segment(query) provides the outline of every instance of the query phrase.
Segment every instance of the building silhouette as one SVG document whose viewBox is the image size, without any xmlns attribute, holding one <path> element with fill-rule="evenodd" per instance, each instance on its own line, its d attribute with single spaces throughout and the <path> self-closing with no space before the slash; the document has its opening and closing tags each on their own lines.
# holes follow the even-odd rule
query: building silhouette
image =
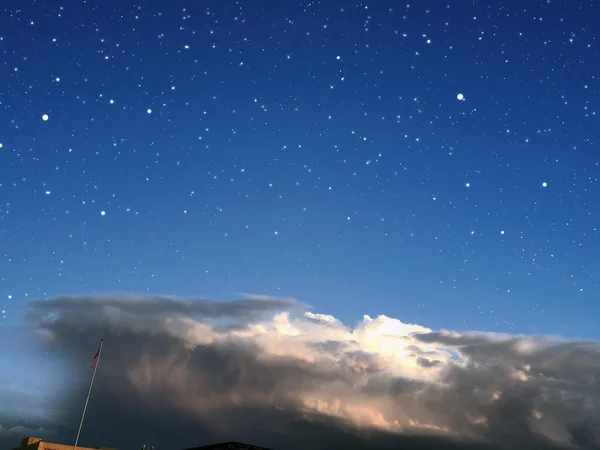
<svg viewBox="0 0 600 450">
<path fill-rule="evenodd" d="M 48 442 L 36 437 L 29 437 L 22 440 L 21 446 L 13 450 L 73 450 L 73 444 L 61 444 Z M 226 442 L 215 444 L 191 448 L 186 450 L 272 450 L 267 448 L 250 445 L 237 442 Z M 78 445 L 76 450 L 118 450 L 117 448 L 105 447 L 83 447 Z M 141 450 L 153 450 L 154 446 L 151 447 L 143 446 Z"/>
<path fill-rule="evenodd" d="M 73 444 L 68 445 L 48 442 L 36 437 L 27 437 L 21 442 L 21 446 L 16 448 L 15 450 L 73 450 Z M 119 450 L 115 448 L 105 447 L 99 447 L 93 448 L 83 447 L 78 445 L 76 450 Z"/>
<path fill-rule="evenodd" d="M 237 442 L 227 442 L 221 443 L 208 445 L 204 446 L 191 448 L 185 450 L 272 450 L 263 447 L 253 446 L 254 445 L 245 444 Z"/>
</svg>

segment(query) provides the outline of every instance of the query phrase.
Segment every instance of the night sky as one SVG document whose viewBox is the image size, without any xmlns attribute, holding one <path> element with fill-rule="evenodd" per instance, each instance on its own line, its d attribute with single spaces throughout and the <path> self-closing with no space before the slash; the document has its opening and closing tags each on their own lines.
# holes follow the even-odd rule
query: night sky
<svg viewBox="0 0 600 450">
<path fill-rule="evenodd" d="M 23 325 L 34 301 L 66 296 L 161 295 L 227 301 L 247 294 L 299 299 L 315 313 L 331 314 L 348 325 L 382 314 L 432 329 L 473 330 L 521 335 L 555 335 L 588 340 L 599 339 L 600 169 L 599 7 L 593 0 L 354 2 L 338 1 L 203 1 L 3 1 L 0 12 L 0 322 L 5 337 Z M 6 389 L 20 375 L 8 362 L 51 365 L 57 359 L 19 339 L 4 339 L 0 346 L 0 379 Z M 94 342 L 80 365 L 85 374 L 97 347 Z"/>
</svg>

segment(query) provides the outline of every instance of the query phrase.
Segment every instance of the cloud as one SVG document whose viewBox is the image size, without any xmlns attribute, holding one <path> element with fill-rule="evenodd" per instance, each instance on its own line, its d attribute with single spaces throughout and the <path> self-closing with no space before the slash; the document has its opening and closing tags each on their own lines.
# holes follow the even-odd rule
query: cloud
<svg viewBox="0 0 600 450">
<path fill-rule="evenodd" d="M 33 303 L 28 323 L 36 329 L 40 345 L 81 370 L 79 377 L 71 377 L 61 388 L 64 415 L 56 417 L 57 425 L 76 424 L 87 382 L 89 364 L 100 338 L 105 338 L 105 346 L 82 438 L 92 445 L 138 446 L 142 443 L 163 444 L 161 448 L 184 448 L 220 440 L 247 440 L 279 449 L 312 448 L 395 448 L 401 444 L 417 448 L 600 448 L 600 394 L 597 384 L 600 374 L 600 347 L 595 343 L 566 341 L 557 339 L 479 333 L 439 332 L 384 316 L 364 317 L 352 328 L 331 316 L 307 311 L 302 303 L 289 299 L 249 297 L 225 303 L 167 297 L 121 297 L 60 298 Z"/>
<path fill-rule="evenodd" d="M 16 425 L 6 428 L 0 424 L 0 436 L 4 437 L 8 435 L 16 436 L 19 438 L 25 435 L 31 435 L 31 436 L 42 433 L 47 436 L 51 436 L 57 431 L 52 429 L 37 428 L 33 429 L 20 425 Z"/>
</svg>

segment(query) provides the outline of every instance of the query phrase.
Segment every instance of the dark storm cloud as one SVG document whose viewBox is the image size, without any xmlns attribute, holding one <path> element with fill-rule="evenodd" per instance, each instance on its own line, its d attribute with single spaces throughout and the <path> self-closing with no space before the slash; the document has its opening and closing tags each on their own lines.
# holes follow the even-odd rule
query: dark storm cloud
<svg viewBox="0 0 600 450">
<path fill-rule="evenodd" d="M 507 336 L 477 333 L 462 334 L 454 333 L 429 333 L 417 336 L 420 341 L 452 346 L 465 358 L 465 364 L 450 367 L 444 377 L 456 388 L 447 392 L 444 401 L 450 401 L 463 411 L 476 409 L 486 419 L 487 429 L 485 435 L 494 440 L 503 439 L 506 435 L 513 436 L 520 445 L 525 445 L 530 436 L 538 434 L 566 444 L 583 448 L 600 448 L 600 421 L 597 416 L 600 411 L 600 390 L 597 382 L 600 378 L 600 344 L 591 342 L 570 342 L 551 338 Z M 497 391 L 498 397 L 493 403 L 477 405 L 476 397 L 482 388 Z"/>
<path fill-rule="evenodd" d="M 93 315 L 97 313 L 108 314 L 112 308 L 120 314 L 137 315 L 141 313 L 146 317 L 151 316 L 163 317 L 172 314 L 179 314 L 189 316 L 193 318 L 220 318 L 224 317 L 240 319 L 249 319 L 270 311 L 303 307 L 304 305 L 296 300 L 263 296 L 250 296 L 236 300 L 224 302 L 216 302 L 203 299 L 192 299 L 169 296 L 145 296 L 141 297 L 125 296 L 100 296 L 68 297 L 64 296 L 42 301 L 33 302 L 34 310 L 41 312 L 53 312 L 60 311 L 63 315 L 68 313 L 88 315 Z"/>
<path fill-rule="evenodd" d="M 101 337 L 106 342 L 83 435 L 84 443 L 138 447 L 143 443 L 161 444 L 161 448 L 182 448 L 220 440 L 246 440 L 278 449 L 323 448 L 394 448 L 404 444 L 414 448 L 487 448 L 490 443 L 502 448 L 600 448 L 600 391 L 597 386 L 600 365 L 597 344 L 475 333 L 438 333 L 381 316 L 375 319 L 368 318 L 351 330 L 331 317 L 309 314 L 295 318 L 283 312 L 301 306 L 293 300 L 254 298 L 218 303 L 154 297 L 94 297 L 86 298 L 63 298 L 35 303 L 29 319 L 39 332 L 40 343 L 79 371 L 62 386 L 62 415 L 55 417 L 56 427 L 67 441 L 72 437 L 85 395 L 89 364 Z M 233 325 L 211 324 L 213 318 L 231 320 Z"/>
<path fill-rule="evenodd" d="M 436 360 L 430 360 L 426 358 L 420 357 L 417 360 L 418 364 L 423 367 L 428 368 L 436 366 L 440 364 L 440 361 Z"/>
</svg>

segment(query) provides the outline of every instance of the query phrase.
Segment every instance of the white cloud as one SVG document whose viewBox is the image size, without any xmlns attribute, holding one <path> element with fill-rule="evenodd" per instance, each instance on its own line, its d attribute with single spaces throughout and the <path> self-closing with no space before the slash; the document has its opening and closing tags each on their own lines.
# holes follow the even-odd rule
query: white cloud
<svg viewBox="0 0 600 450">
<path fill-rule="evenodd" d="M 266 407 L 329 418 L 358 430 L 375 429 L 395 434 L 418 433 L 467 437 L 471 440 L 503 440 L 517 446 L 543 435 L 550 441 L 570 445 L 577 440 L 572 427 L 585 427 L 594 442 L 600 443 L 600 392 L 595 383 L 600 377 L 600 352 L 597 344 L 569 342 L 565 340 L 475 332 L 437 331 L 382 315 L 373 318 L 366 315 L 354 326 L 347 326 L 331 315 L 296 310 L 300 303 L 287 299 L 256 297 L 234 302 L 206 302 L 153 297 L 132 299 L 120 298 L 62 299 L 41 303 L 43 310 L 54 309 L 56 320 L 42 322 L 42 328 L 51 331 L 61 343 L 75 341 L 74 334 L 86 333 L 86 329 L 102 330 L 103 335 L 122 340 L 110 351 L 123 353 L 122 366 L 114 365 L 111 370 L 121 370 L 128 382 L 146 396 L 161 391 L 173 406 L 208 420 L 216 420 L 217 411 L 225 412 L 240 407 Z M 154 343 L 134 349 L 124 337 L 128 332 Z M 182 345 L 160 350 L 159 344 L 168 340 Z"/>
</svg>

